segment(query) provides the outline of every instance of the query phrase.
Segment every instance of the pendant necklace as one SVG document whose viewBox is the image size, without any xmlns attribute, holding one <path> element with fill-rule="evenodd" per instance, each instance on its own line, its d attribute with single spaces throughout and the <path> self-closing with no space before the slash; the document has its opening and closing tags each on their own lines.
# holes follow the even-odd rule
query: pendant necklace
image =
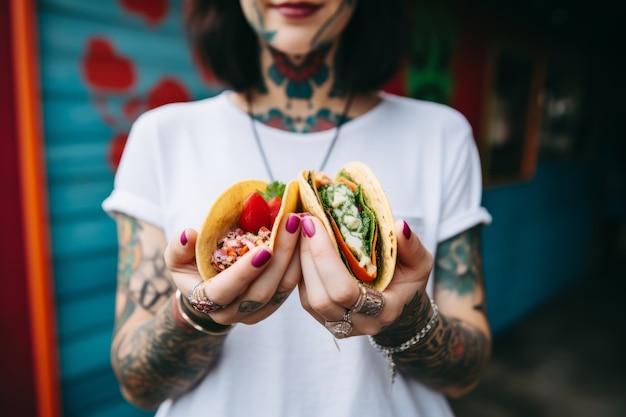
<svg viewBox="0 0 626 417">
<path fill-rule="evenodd" d="M 256 126 L 255 120 L 253 115 L 251 94 L 249 92 L 246 94 L 247 102 L 247 108 L 249 117 L 251 121 L 252 131 L 266 170 L 272 182 L 276 180 L 275 179 L 268 160 L 263 148 Z M 333 149 L 338 139 L 341 127 L 346 120 L 349 111 L 354 98 L 355 94 L 351 93 L 348 97 L 346 104 L 336 126 L 334 135 L 328 148 L 318 171 L 319 172 L 323 171 Z"/>
</svg>

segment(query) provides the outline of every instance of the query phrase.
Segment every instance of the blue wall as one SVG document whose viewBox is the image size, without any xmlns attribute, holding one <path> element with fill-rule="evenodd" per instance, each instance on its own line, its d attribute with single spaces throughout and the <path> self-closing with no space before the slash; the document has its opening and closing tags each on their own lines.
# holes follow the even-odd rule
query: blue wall
<svg viewBox="0 0 626 417">
<path fill-rule="evenodd" d="M 591 267 L 595 214 L 593 172 L 594 168 L 591 162 L 570 162 L 540 163 L 535 176 L 528 182 L 496 188 L 487 188 L 484 193 L 483 203 L 493 216 L 493 223 L 484 229 L 484 264 L 489 315 L 494 333 L 498 333 L 575 281 L 589 273 Z"/>
<path fill-rule="evenodd" d="M 40 50 L 43 120 L 51 226 L 53 273 L 56 295 L 61 391 L 64 417 L 131 416 L 149 415 L 127 404 L 121 396 L 109 362 L 109 350 L 113 325 L 117 248 L 115 224 L 101 209 L 100 204 L 112 189 L 114 169 L 109 156 L 117 140 L 125 135 L 137 112 L 149 106 L 150 97 L 165 80 L 176 79 L 180 88 L 188 93 L 187 100 L 204 97 L 214 93 L 200 78 L 195 70 L 182 32 L 180 0 L 138 3 L 121 0 L 40 0 L 38 4 L 39 44 Z M 100 52 L 98 68 L 103 68 L 115 58 L 132 68 L 132 74 L 123 85 L 113 85 L 121 78 L 118 70 L 100 74 L 100 81 L 89 78 L 85 68 L 90 42 L 95 39 L 105 40 L 112 49 L 107 53 Z M 167 5 L 159 19 L 148 19 L 149 15 L 133 12 L 123 4 L 155 8 L 160 4 Z"/>
</svg>

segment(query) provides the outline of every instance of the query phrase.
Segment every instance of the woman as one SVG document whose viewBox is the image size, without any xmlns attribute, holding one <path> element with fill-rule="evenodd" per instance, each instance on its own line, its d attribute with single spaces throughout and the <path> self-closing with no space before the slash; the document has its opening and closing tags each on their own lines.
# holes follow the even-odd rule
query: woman
<svg viewBox="0 0 626 417">
<path fill-rule="evenodd" d="M 115 329 L 111 360 L 125 398 L 146 410 L 160 406 L 157 416 L 186 416 L 201 413 L 223 416 L 452 416 L 445 397 L 462 395 L 474 387 L 489 357 L 491 336 L 486 315 L 481 267 L 480 227 L 491 219 L 480 206 L 481 180 L 479 161 L 469 125 L 461 115 L 446 106 L 383 94 L 378 91 L 395 72 L 403 56 L 407 34 L 400 1 L 348 0 L 287 1 L 245 0 L 188 1 L 187 23 L 194 52 L 230 89 L 214 98 L 160 107 L 142 116 L 134 125 L 116 177 L 115 188 L 103 207 L 117 218 L 120 250 Z M 205 286 L 194 263 L 196 232 L 214 198 L 232 183 L 248 178 L 289 181 L 305 168 L 334 174 L 344 163 L 358 159 L 371 167 L 385 188 L 397 220 L 398 258 L 394 278 L 382 294 L 368 294 L 378 310 L 376 317 L 345 313 L 363 300 L 360 286 L 347 272 L 318 219 L 310 215 L 291 213 L 281 222 L 274 249 L 256 247 Z M 185 295 L 192 292 L 192 299 L 208 300 L 221 308 L 197 312 Z M 341 330 L 328 324 L 350 322 L 350 328 Z"/>
</svg>

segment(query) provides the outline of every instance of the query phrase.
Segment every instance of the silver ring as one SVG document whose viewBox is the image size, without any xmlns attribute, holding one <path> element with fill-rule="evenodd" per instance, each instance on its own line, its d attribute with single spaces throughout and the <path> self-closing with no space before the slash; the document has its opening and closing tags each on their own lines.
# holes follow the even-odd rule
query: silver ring
<svg viewBox="0 0 626 417">
<path fill-rule="evenodd" d="M 335 338 L 340 339 L 347 338 L 345 337 L 349 336 L 353 329 L 353 326 L 351 320 L 351 311 L 347 309 L 341 321 L 325 321 L 325 327 Z"/>
<path fill-rule="evenodd" d="M 385 300 L 382 293 L 364 285 L 360 285 L 361 292 L 356 302 L 351 311 L 355 313 L 359 313 L 371 317 L 375 317 L 380 314 L 385 304 Z"/>
<path fill-rule="evenodd" d="M 206 295 L 203 288 L 206 281 L 200 281 L 191 291 L 189 297 L 189 301 L 192 306 L 196 311 L 208 314 L 225 308 L 229 305 L 221 305 L 214 302 L 209 299 Z"/>
</svg>

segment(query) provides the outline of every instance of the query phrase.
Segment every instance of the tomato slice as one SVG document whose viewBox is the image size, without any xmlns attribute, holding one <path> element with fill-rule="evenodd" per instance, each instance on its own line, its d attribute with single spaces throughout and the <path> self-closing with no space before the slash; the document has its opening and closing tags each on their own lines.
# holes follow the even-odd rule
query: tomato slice
<svg viewBox="0 0 626 417">
<path fill-rule="evenodd" d="M 258 192 L 252 192 L 246 199 L 243 204 L 243 208 L 240 217 L 240 225 L 242 229 L 248 232 L 255 233 L 263 226 L 271 228 L 270 219 L 270 209 L 264 198 Z"/>
<path fill-rule="evenodd" d="M 370 275 L 365 268 L 361 266 L 350 249 L 345 242 L 335 220 L 330 214 L 330 210 L 328 210 L 328 216 L 330 220 L 334 234 L 341 250 L 345 257 L 352 272 L 356 278 L 365 283 L 375 281 L 377 274 L 376 270 Z M 376 266 L 376 258 L 374 250 L 372 250 L 372 263 Z M 374 249 L 377 238 L 377 229 L 376 227 L 373 241 L 374 245 Z"/>
<path fill-rule="evenodd" d="M 277 196 L 274 197 L 273 197 L 268 201 L 268 205 L 270 214 L 270 225 L 273 225 L 276 218 L 280 210 L 282 202 L 281 198 Z"/>
</svg>

